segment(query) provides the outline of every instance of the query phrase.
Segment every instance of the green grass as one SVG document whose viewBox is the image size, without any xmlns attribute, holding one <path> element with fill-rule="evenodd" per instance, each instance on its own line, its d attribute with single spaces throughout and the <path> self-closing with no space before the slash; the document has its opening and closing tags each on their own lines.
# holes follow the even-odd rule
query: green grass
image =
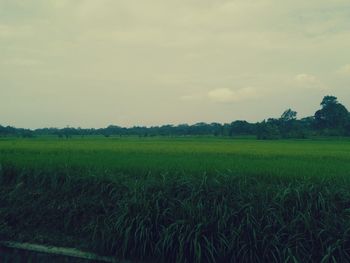
<svg viewBox="0 0 350 263">
<path fill-rule="evenodd" d="M 48 138 L 50 139 L 39 139 L 29 140 L 0 140 L 0 162 L 10 162 L 21 167 L 43 169 L 54 169 L 68 167 L 75 167 L 82 170 L 106 173 L 124 172 L 129 173 L 138 173 L 142 174 L 171 172 L 193 174 L 200 174 L 208 173 L 212 174 L 225 173 L 257 175 L 261 174 L 289 176 L 350 176 L 350 140 L 318 141 L 300 141 L 296 140 L 276 141 L 239 140 L 207 138 L 163 138 L 149 139 L 127 138 L 123 139 L 115 138 L 108 139 L 100 138 L 63 140 Z"/>
<path fill-rule="evenodd" d="M 167 262 L 308 262 L 349 262 L 350 256 L 350 140 L 295 140 L 259 141 L 251 139 L 200 138 L 90 138 L 59 139 L 53 138 L 18 139 L 10 138 L 0 139 L 0 205 L 0 238 L 77 247 L 122 258 Z"/>
</svg>

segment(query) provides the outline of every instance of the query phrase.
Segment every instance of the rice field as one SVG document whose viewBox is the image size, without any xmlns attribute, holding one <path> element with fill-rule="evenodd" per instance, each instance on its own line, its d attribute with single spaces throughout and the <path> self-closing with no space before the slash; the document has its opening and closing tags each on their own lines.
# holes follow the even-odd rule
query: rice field
<svg viewBox="0 0 350 263">
<path fill-rule="evenodd" d="M 208 137 L 150 138 L 111 138 L 93 137 L 65 139 L 41 137 L 30 139 L 0 138 L 0 239 L 74 247 L 118 258 L 148 262 L 350 262 L 350 140 L 340 139 L 258 141 L 250 138 L 233 139 Z"/>
<path fill-rule="evenodd" d="M 136 175 L 167 173 L 183 173 L 189 175 L 217 174 L 226 173 L 244 175 L 303 176 L 312 177 L 337 176 L 350 176 L 350 140 L 299 140 L 259 141 L 252 139 L 183 138 L 97 138 L 77 138 L 68 140 L 52 138 L 22 139 L 0 139 L 0 163 L 13 163 L 16 167 L 33 168 L 40 170 L 61 169 L 67 168 L 67 172 L 73 168 L 89 173 L 124 173 Z"/>
</svg>

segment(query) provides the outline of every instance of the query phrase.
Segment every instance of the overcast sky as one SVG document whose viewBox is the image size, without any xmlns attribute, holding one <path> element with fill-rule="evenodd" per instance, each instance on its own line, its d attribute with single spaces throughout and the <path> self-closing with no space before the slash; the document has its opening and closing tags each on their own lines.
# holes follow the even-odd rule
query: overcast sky
<svg viewBox="0 0 350 263">
<path fill-rule="evenodd" d="M 75 126 L 88 127 L 103 127 L 111 123 L 124 126 L 139 125 L 156 125 L 169 123 L 224 122 L 240 119 L 259 121 L 269 117 L 278 117 L 287 107 L 296 110 L 300 117 L 313 115 L 324 95 L 331 94 L 337 96 L 340 101 L 350 109 L 350 0 L 137 0 L 0 0 L 0 124 L 31 128 Z"/>
</svg>

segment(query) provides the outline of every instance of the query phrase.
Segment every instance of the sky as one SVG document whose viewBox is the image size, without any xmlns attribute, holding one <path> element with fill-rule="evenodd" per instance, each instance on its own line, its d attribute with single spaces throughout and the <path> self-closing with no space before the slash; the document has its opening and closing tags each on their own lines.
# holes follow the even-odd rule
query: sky
<svg viewBox="0 0 350 263">
<path fill-rule="evenodd" d="M 236 120 L 260 121 L 270 117 L 279 117 L 285 109 L 292 108 L 302 117 L 313 115 L 325 95 L 333 95 L 350 110 L 350 0 L 147 0 L 0 0 L 0 124 L 28 128 L 51 127 L 104 127 L 110 124 L 125 126 L 142 125 L 150 126 L 154 125 L 205 122 L 229 122 Z"/>
</svg>

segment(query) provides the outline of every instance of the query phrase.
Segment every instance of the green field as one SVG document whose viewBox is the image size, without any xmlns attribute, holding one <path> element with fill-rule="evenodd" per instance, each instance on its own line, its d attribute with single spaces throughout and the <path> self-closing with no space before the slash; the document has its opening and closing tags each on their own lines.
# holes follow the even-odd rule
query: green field
<svg viewBox="0 0 350 263">
<path fill-rule="evenodd" d="M 332 139 L 259 141 L 253 139 L 236 139 L 208 137 L 150 138 L 111 138 L 93 137 L 65 139 L 39 137 L 30 139 L 0 138 L 0 205 L 0 239 L 46 243 L 63 246 L 73 246 L 120 258 L 166 262 L 350 262 L 350 139 Z"/>
<path fill-rule="evenodd" d="M 115 138 L 107 139 L 106 138 L 78 138 L 69 140 L 52 138 L 24 139 L 0 139 L 0 162 L 5 163 L 10 162 L 20 167 L 35 168 L 40 170 L 68 168 L 68 173 L 71 168 L 79 169 L 87 173 L 91 172 L 113 174 L 122 172 L 127 174 L 136 175 L 168 173 L 183 173 L 189 175 L 217 174 L 226 173 L 244 175 L 302 176 L 322 177 L 327 176 L 350 176 L 350 140 L 307 140 L 259 141 L 251 139 L 181 138 L 153 138 L 149 139 L 137 138 Z"/>
</svg>

